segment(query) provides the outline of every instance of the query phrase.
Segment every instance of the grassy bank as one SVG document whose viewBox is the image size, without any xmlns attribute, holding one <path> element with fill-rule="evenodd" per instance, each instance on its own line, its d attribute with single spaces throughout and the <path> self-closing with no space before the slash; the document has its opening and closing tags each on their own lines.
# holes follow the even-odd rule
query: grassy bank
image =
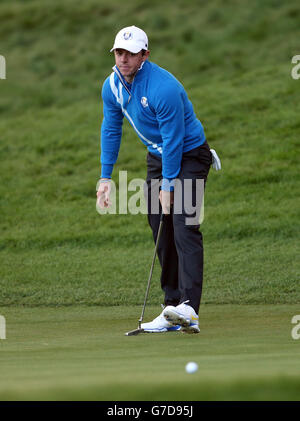
<svg viewBox="0 0 300 421">
<path fill-rule="evenodd" d="M 299 191 L 299 100 L 300 82 L 291 78 L 291 57 L 299 52 L 299 8 L 297 0 L 284 3 L 276 0 L 250 1 L 202 1 L 131 2 L 127 3 L 90 0 L 84 1 L 39 1 L 1 1 L 0 10 L 0 53 L 7 58 L 7 80 L 0 80 L 0 208 L 0 304 L 30 306 L 86 304 L 115 305 L 142 303 L 153 250 L 152 238 L 145 215 L 98 215 L 95 210 L 95 187 L 99 174 L 99 133 L 102 116 L 100 89 L 113 64 L 109 50 L 118 28 L 133 24 L 144 28 L 150 37 L 151 60 L 168 69 L 184 84 L 198 116 L 204 125 L 208 141 L 221 157 L 223 169 L 220 173 L 210 172 L 205 199 L 205 219 L 202 227 L 205 247 L 205 279 L 202 303 L 298 303 L 300 298 L 299 277 L 299 220 L 297 206 Z M 128 179 L 145 176 L 145 149 L 126 122 L 119 159 L 114 171 L 114 179 L 118 182 L 118 170 L 128 170 Z M 159 271 L 156 267 L 150 299 L 151 304 L 162 302 L 162 296 L 158 283 Z"/>
</svg>

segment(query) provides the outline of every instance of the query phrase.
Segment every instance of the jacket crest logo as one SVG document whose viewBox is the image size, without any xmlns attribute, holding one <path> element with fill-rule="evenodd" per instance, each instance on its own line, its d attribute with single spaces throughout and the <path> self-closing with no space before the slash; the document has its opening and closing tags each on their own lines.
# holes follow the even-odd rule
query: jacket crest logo
<svg viewBox="0 0 300 421">
<path fill-rule="evenodd" d="M 148 101 L 146 97 L 142 97 L 141 99 L 141 103 L 144 108 L 146 108 L 148 105 Z"/>
</svg>

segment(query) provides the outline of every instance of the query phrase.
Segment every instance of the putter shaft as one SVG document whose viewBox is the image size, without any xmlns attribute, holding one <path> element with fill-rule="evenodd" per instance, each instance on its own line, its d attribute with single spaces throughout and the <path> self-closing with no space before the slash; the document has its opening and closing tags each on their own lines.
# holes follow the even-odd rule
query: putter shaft
<svg viewBox="0 0 300 421">
<path fill-rule="evenodd" d="M 150 288 L 151 281 L 152 277 L 153 270 L 156 256 L 160 238 L 162 230 L 163 222 L 163 213 L 161 213 L 160 222 L 157 236 L 154 253 L 151 266 L 150 272 L 148 280 L 146 292 L 143 306 L 141 316 L 139 320 L 139 328 L 141 328 L 141 324 L 143 320 L 145 309 L 146 304 Z"/>
<path fill-rule="evenodd" d="M 159 243 L 162 230 L 163 222 L 163 217 L 164 215 L 162 211 L 160 218 L 160 221 L 155 247 L 154 253 L 151 266 L 149 277 L 148 279 L 146 292 L 143 306 L 141 316 L 138 322 L 138 328 L 129 332 L 125 333 L 126 336 L 130 336 L 137 335 L 145 331 L 141 328 L 141 325 L 143 320 L 145 309 L 146 304 L 149 292 L 151 280 L 156 256 Z"/>
</svg>

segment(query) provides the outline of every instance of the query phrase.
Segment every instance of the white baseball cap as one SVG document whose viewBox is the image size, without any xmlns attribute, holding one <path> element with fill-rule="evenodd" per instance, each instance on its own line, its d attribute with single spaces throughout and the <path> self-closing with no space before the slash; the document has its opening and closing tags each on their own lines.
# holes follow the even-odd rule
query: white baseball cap
<svg viewBox="0 0 300 421">
<path fill-rule="evenodd" d="M 148 51 L 148 38 L 145 32 L 139 28 L 135 26 L 129 26 L 131 27 L 126 27 L 120 30 L 116 36 L 115 39 L 113 48 L 109 51 L 111 52 L 116 49 L 124 49 L 133 53 L 138 53 L 143 49 Z"/>
</svg>

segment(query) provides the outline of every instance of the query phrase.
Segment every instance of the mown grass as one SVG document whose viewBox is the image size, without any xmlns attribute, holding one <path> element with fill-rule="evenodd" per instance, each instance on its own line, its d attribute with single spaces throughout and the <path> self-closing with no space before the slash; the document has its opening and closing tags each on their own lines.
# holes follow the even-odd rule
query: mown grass
<svg viewBox="0 0 300 421">
<path fill-rule="evenodd" d="M 300 123 L 299 82 L 291 78 L 291 57 L 299 52 L 299 7 L 296 0 L 285 3 L 276 0 L 248 1 L 186 1 L 121 2 L 58 0 L 42 2 L 1 1 L 0 10 L 0 52 L 7 60 L 7 80 L 0 80 L 0 156 L 1 162 L 0 207 L 0 305 L 45 305 L 98 304 L 105 305 L 138 304 L 142 302 L 153 251 L 153 243 L 145 215 L 98 215 L 95 210 L 95 188 L 99 173 L 99 136 L 102 113 L 100 90 L 104 78 L 110 73 L 113 61 L 109 51 L 115 34 L 121 27 L 133 24 L 144 28 L 150 37 L 151 60 L 168 69 L 184 84 L 198 116 L 204 125 L 208 141 L 221 157 L 223 169 L 220 173 L 210 172 L 205 199 L 205 220 L 202 228 L 205 244 L 205 277 L 202 303 L 298 303 L 300 298 L 299 277 L 299 177 L 298 162 Z M 114 180 L 118 182 L 118 170 L 128 170 L 128 179 L 145 177 L 145 149 L 126 122 L 119 159 L 114 171 Z M 158 284 L 159 270 L 156 266 L 149 302 L 155 304 L 164 300 Z"/>
</svg>

